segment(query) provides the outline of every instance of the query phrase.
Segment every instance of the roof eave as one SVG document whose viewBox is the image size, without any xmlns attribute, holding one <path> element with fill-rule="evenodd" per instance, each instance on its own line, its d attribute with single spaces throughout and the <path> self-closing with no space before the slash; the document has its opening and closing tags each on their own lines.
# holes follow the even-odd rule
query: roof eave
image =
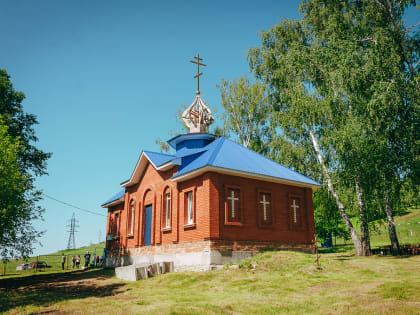
<svg viewBox="0 0 420 315">
<path fill-rule="evenodd" d="M 121 187 L 128 187 L 136 184 L 137 183 L 136 178 L 135 179 L 137 172 L 137 171 L 141 164 L 146 158 L 147 162 L 151 163 L 156 170 L 156 167 L 151 160 L 143 150 L 138 160 L 130 178 L 130 179 L 120 184 Z M 145 167 L 142 168 L 141 173 L 143 172 Z M 140 178 L 142 174 L 141 174 L 137 176 L 138 177 Z"/>
<path fill-rule="evenodd" d="M 110 207 L 124 202 L 124 198 L 120 198 L 120 199 L 101 205 L 102 208 L 108 208 Z"/>
<path fill-rule="evenodd" d="M 181 165 L 181 158 L 176 158 L 161 165 L 156 168 L 156 170 L 161 171 L 166 171 L 172 168 L 172 167 Z"/>
<path fill-rule="evenodd" d="M 186 173 L 179 176 L 175 176 L 171 179 L 176 182 L 181 182 L 195 177 L 204 173 L 208 171 L 213 171 L 219 173 L 225 174 L 260 180 L 291 185 L 302 187 L 316 189 L 318 189 L 323 186 L 320 184 L 313 184 L 307 183 L 291 180 L 260 174 L 231 169 L 214 166 L 208 165 L 205 166 Z"/>
</svg>

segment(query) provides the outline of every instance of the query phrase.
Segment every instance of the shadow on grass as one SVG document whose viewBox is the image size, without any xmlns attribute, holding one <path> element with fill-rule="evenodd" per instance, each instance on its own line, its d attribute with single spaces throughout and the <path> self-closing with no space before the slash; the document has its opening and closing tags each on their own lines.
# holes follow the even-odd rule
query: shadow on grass
<svg viewBox="0 0 420 315">
<path fill-rule="evenodd" d="M 125 285 L 122 283 L 102 283 L 102 280 L 108 279 L 114 275 L 114 270 L 94 269 L 96 270 L 78 271 L 62 273 L 49 274 L 15 278 L 11 278 L 0 280 L 0 312 L 4 312 L 14 308 L 28 306 L 26 305 L 45 306 L 66 300 L 87 298 L 88 297 L 102 297 L 111 296 L 124 292 L 120 289 Z"/>
<path fill-rule="evenodd" d="M 337 245 L 333 247 L 327 248 L 320 248 L 318 249 L 319 253 L 323 254 L 324 253 L 343 253 L 348 252 L 353 249 L 353 245 L 349 244 L 340 244 L 342 245 Z"/>
<path fill-rule="evenodd" d="M 415 255 L 375 255 L 378 257 L 389 259 L 406 259 L 411 257 L 415 257 Z"/>
</svg>

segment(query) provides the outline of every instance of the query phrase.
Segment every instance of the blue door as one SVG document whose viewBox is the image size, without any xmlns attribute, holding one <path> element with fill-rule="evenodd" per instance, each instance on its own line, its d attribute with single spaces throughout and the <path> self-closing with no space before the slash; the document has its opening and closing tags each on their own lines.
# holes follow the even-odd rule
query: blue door
<svg viewBox="0 0 420 315">
<path fill-rule="evenodd" d="M 152 213 L 152 205 L 148 205 L 147 207 L 146 205 L 146 213 L 145 232 L 145 246 L 151 245 L 151 237 Z"/>
</svg>

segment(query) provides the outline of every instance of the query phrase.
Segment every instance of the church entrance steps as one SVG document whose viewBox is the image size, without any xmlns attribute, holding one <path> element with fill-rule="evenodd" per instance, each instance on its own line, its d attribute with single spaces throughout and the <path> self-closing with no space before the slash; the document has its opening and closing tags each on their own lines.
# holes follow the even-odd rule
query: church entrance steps
<svg viewBox="0 0 420 315">
<path fill-rule="evenodd" d="M 115 270 L 116 277 L 122 280 L 131 281 L 136 281 L 142 279 L 146 279 L 155 275 L 174 271 L 174 263 L 166 261 L 166 262 L 149 263 L 145 263 L 126 266 L 116 267 Z"/>
</svg>

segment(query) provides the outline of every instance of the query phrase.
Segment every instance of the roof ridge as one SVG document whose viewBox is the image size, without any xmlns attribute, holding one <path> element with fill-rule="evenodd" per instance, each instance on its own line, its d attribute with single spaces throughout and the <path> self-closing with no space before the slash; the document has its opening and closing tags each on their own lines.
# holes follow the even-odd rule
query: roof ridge
<svg viewBox="0 0 420 315">
<path fill-rule="evenodd" d="M 269 161 L 277 164 L 285 168 L 294 173 L 304 177 L 312 181 L 316 181 L 309 177 L 294 170 L 278 162 L 263 155 L 240 144 L 228 138 L 225 138 L 228 140 L 237 145 L 242 147 L 242 148 L 246 149 L 251 152 L 260 156 Z"/>
<path fill-rule="evenodd" d="M 213 163 L 217 155 L 220 151 L 220 149 L 224 142 L 227 138 L 222 136 L 218 139 L 215 141 L 220 140 L 216 147 L 212 153 L 208 161 L 207 162 L 208 165 Z"/>
<path fill-rule="evenodd" d="M 162 155 L 174 157 L 176 157 L 175 155 L 166 153 L 158 152 L 157 152 L 146 150 L 141 151 L 145 153 L 150 153 Z"/>
</svg>

